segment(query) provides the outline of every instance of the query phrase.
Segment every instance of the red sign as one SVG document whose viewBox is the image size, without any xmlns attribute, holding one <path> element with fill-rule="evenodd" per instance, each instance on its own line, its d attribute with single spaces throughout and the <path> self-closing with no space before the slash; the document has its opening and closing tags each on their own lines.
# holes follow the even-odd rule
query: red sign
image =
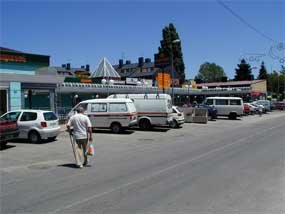
<svg viewBox="0 0 285 214">
<path fill-rule="evenodd" d="M 26 62 L 26 58 L 24 56 L 20 56 L 12 55 L 4 54 L 2 55 L 1 53 L 0 57 L 0 61 L 9 62 L 20 62 L 24 63 Z"/>
</svg>

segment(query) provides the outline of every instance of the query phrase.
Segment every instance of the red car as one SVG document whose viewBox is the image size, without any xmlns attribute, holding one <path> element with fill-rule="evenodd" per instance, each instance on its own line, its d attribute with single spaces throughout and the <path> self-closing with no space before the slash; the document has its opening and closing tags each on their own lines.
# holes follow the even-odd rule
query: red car
<svg viewBox="0 0 285 214">
<path fill-rule="evenodd" d="M 17 124 L 17 122 L 13 120 L 5 120 L 1 118 L 0 119 L 0 147 L 3 148 L 7 143 L 7 141 L 12 140 L 18 138 L 19 134 L 19 130 Z"/>
<path fill-rule="evenodd" d="M 250 112 L 250 108 L 247 104 L 243 104 L 243 110 L 245 115 L 248 115 L 252 112 Z"/>
</svg>

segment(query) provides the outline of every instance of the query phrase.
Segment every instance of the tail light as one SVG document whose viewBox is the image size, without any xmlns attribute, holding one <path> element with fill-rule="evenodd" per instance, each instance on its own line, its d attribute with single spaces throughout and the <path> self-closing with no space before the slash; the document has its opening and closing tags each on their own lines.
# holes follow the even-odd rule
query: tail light
<svg viewBox="0 0 285 214">
<path fill-rule="evenodd" d="M 47 126 L 47 122 L 42 122 L 40 123 L 42 128 L 48 127 Z"/>
</svg>

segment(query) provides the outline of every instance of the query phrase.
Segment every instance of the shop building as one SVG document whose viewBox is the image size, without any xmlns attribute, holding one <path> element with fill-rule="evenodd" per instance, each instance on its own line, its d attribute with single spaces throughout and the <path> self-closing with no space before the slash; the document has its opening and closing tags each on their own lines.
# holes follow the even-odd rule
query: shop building
<svg viewBox="0 0 285 214">
<path fill-rule="evenodd" d="M 55 110 L 55 102 L 54 104 L 55 91 L 57 84 L 63 81 L 63 78 L 53 76 L 44 74 L 38 75 L 37 70 L 43 67 L 49 66 L 50 62 L 50 56 L 44 55 L 27 53 L 19 51 L 0 47 L 0 74 L 1 104 L 0 115 L 8 111 L 26 108 L 37 108 Z"/>
</svg>

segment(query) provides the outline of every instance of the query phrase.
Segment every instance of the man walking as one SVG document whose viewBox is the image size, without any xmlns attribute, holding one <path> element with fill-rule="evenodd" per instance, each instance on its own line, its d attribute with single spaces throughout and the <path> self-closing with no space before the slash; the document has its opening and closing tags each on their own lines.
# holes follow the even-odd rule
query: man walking
<svg viewBox="0 0 285 214">
<path fill-rule="evenodd" d="M 83 107 L 79 107 L 77 110 L 78 113 L 72 116 L 69 120 L 67 124 L 67 128 L 70 133 L 71 133 L 71 128 L 73 128 L 72 134 L 76 142 L 74 144 L 74 149 L 73 147 L 76 163 L 79 168 L 81 168 L 87 165 L 88 161 L 86 152 L 86 148 L 88 143 L 88 140 L 92 142 L 92 127 L 91 123 L 89 119 L 84 113 L 85 109 Z M 88 137 L 89 134 L 89 139 Z"/>
</svg>

